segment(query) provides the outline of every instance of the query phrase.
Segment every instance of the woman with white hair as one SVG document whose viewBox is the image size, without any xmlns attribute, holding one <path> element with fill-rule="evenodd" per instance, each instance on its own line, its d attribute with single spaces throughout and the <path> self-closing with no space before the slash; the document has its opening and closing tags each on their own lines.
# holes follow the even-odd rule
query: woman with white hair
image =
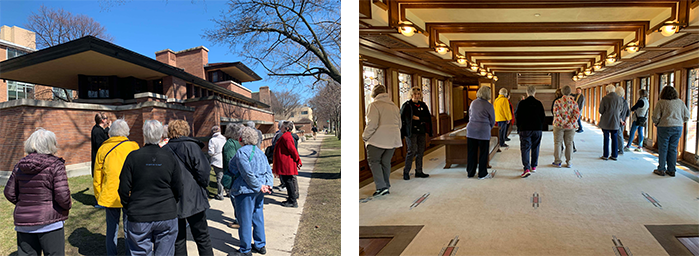
<svg viewBox="0 0 700 256">
<path fill-rule="evenodd" d="M 251 251 L 256 253 L 263 254 L 267 253 L 265 248 L 266 242 L 263 209 L 264 193 L 272 193 L 273 178 L 270 167 L 264 154 L 256 145 L 258 138 L 255 128 L 245 127 L 241 131 L 241 142 L 243 146 L 239 149 L 229 163 L 229 169 L 233 176 L 233 183 L 231 189 L 231 193 L 235 202 L 236 216 L 240 226 L 238 230 L 240 245 L 239 250 L 229 253 L 229 255 L 251 255 Z M 288 135 L 283 135 L 279 145 L 287 145 L 292 144 Z"/>
<path fill-rule="evenodd" d="M 55 133 L 39 127 L 24 143 L 25 151 L 28 155 L 21 159 L 15 166 L 8 180 L 4 190 L 4 194 L 7 200 L 16 206 L 13 212 L 14 225 L 17 235 L 17 245 L 18 255 L 43 255 L 65 255 L 64 223 L 72 206 L 71 195 L 69 188 L 64 164 L 65 160 L 55 155 L 57 151 L 57 145 Z"/>
<path fill-rule="evenodd" d="M 377 85 L 373 88 L 371 96 L 375 100 L 367 106 L 366 126 L 362 136 L 366 146 L 368 162 L 374 179 L 376 190 L 373 196 L 389 194 L 390 181 L 389 176 L 391 172 L 391 161 L 395 148 L 401 147 L 402 143 L 400 135 L 401 121 L 398 107 L 391 101 L 391 96 L 387 93 L 384 85 Z"/>
<path fill-rule="evenodd" d="M 623 111 L 622 100 L 615 92 L 615 87 L 613 84 L 606 86 L 607 95 L 602 98 L 600 102 L 599 113 L 601 114 L 598 126 L 603 130 L 604 138 L 604 143 L 603 154 L 600 158 L 604 160 L 612 160 L 616 161 L 618 156 L 618 139 L 617 135 L 620 125 L 621 116 Z M 607 147 L 612 139 L 611 148 Z"/>
<path fill-rule="evenodd" d="M 211 128 L 212 136 L 208 144 L 208 153 L 210 157 L 211 166 L 216 176 L 217 190 L 217 194 L 215 197 L 216 200 L 224 200 L 224 187 L 221 182 L 224 174 L 223 167 L 223 147 L 227 139 L 221 134 L 221 130 L 220 126 L 216 125 Z"/>
<path fill-rule="evenodd" d="M 97 152 L 95 166 L 95 174 L 93 180 L 93 186 L 98 205 L 105 207 L 106 213 L 106 255 L 116 255 L 120 212 L 123 212 L 122 220 L 125 236 L 126 236 L 127 217 L 126 212 L 123 208 L 118 192 L 121 171 L 125 160 L 128 154 L 139 148 L 138 143 L 129 140 L 130 129 L 127 123 L 124 119 L 119 119 L 113 122 L 109 131 L 110 138 L 104 142 Z M 130 250 L 128 243 L 126 247 L 127 255 Z"/>
<path fill-rule="evenodd" d="M 487 170 L 488 160 L 488 153 L 491 134 L 491 130 L 495 124 L 495 119 L 494 106 L 487 101 L 491 99 L 491 88 L 487 86 L 483 86 L 478 89 L 476 96 L 478 98 L 471 103 L 469 111 L 469 122 L 466 128 L 467 133 L 468 153 L 467 173 L 469 178 L 475 177 L 477 165 L 479 170 L 478 177 L 480 179 L 490 178 Z"/>
<path fill-rule="evenodd" d="M 498 124 L 499 128 L 499 142 L 501 147 L 508 147 L 508 145 L 504 142 L 508 140 L 508 128 L 509 124 L 512 119 L 512 114 L 510 104 L 508 97 L 508 90 L 505 88 L 501 88 L 499 91 L 499 96 L 495 99 L 493 104 L 495 115 L 496 115 L 495 119 Z"/>
<path fill-rule="evenodd" d="M 624 140 L 623 131 L 626 124 L 627 119 L 630 115 L 629 104 L 625 97 L 625 89 L 621 86 L 617 86 L 615 92 L 619 96 L 622 103 L 622 111 L 620 116 L 621 120 L 617 135 L 618 135 L 618 146 L 617 148 L 618 152 L 619 157 L 624 154 Z"/>
<path fill-rule="evenodd" d="M 293 123 L 289 121 L 285 121 L 282 126 L 282 131 L 283 133 L 275 145 L 273 163 L 273 170 L 274 174 L 280 177 L 287 188 L 287 200 L 281 204 L 285 207 L 298 207 L 297 200 L 299 196 L 298 191 L 298 186 L 296 176 L 302 165 L 298 152 L 295 147 L 291 133 L 292 128 L 293 130 Z"/>
</svg>

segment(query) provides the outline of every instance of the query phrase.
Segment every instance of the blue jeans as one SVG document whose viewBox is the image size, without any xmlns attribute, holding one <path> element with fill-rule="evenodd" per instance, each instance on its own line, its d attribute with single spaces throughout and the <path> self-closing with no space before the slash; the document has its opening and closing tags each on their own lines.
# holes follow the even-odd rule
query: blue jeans
<svg viewBox="0 0 700 256">
<path fill-rule="evenodd" d="M 242 253 L 247 253 L 251 251 L 251 232 L 254 242 L 254 246 L 259 249 L 265 246 L 266 244 L 264 225 L 263 204 L 264 194 L 260 192 L 258 192 L 251 194 L 243 194 L 235 196 L 236 212 L 239 224 L 238 232 L 240 243 L 240 247 L 239 251 Z"/>
<path fill-rule="evenodd" d="M 178 233 L 178 222 L 177 218 L 173 218 L 173 219 L 160 221 L 146 222 L 128 222 L 128 238 L 127 243 L 132 250 L 132 255 L 154 255 L 158 256 L 163 255 L 175 255 L 174 246 Z"/>
<path fill-rule="evenodd" d="M 629 140 L 626 146 L 627 147 L 629 148 L 631 146 L 635 136 L 635 132 L 639 131 L 638 132 L 639 136 L 639 141 L 638 145 L 639 147 L 643 147 L 644 135 L 644 126 L 639 126 L 637 125 L 637 121 L 634 121 L 631 126 Z"/>
<path fill-rule="evenodd" d="M 542 135 L 542 131 L 520 131 L 519 134 L 520 139 L 521 159 L 525 170 L 530 170 L 534 167 L 538 167 L 538 160 L 540 144 Z"/>
<path fill-rule="evenodd" d="M 618 156 L 618 138 L 617 136 L 618 130 L 603 130 L 604 136 L 604 140 L 603 157 L 608 157 L 609 155 L 612 157 L 617 158 Z M 608 147 L 610 143 L 610 139 L 612 142 L 611 148 Z M 608 154 L 611 152 L 613 154 Z M 612 149 L 611 151 L 609 150 Z"/>
<path fill-rule="evenodd" d="M 581 121 L 581 117 L 579 116 L 577 123 L 578 123 L 578 127 L 577 131 L 581 131 L 582 132 L 583 130 Z"/>
<path fill-rule="evenodd" d="M 498 123 L 499 131 L 499 141 L 501 145 L 499 146 L 505 146 L 505 140 L 508 136 L 507 132 L 508 128 L 509 121 L 500 121 L 496 123 Z"/>
<path fill-rule="evenodd" d="M 681 125 L 676 127 L 657 127 L 658 131 L 658 139 L 659 161 L 658 170 L 667 172 L 671 173 L 675 173 L 675 168 L 677 157 L 677 149 L 679 141 L 683 128 Z"/>
<path fill-rule="evenodd" d="M 120 212 L 122 212 L 123 225 L 125 238 L 128 242 L 128 234 L 126 228 L 128 224 L 127 217 L 125 209 L 121 208 L 105 208 L 106 214 L 106 242 L 105 240 L 106 248 L 106 255 L 117 255 L 118 231 L 120 215 Z M 126 255 L 130 255 L 129 243 L 126 243 Z"/>
</svg>

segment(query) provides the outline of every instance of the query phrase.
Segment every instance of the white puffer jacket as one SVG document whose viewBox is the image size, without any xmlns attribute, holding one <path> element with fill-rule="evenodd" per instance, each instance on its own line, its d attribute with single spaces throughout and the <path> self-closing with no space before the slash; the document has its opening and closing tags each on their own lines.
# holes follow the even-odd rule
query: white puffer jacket
<svg viewBox="0 0 700 256">
<path fill-rule="evenodd" d="M 383 93 L 376 96 L 373 101 L 367 108 L 366 125 L 362 136 L 366 146 L 371 145 L 383 149 L 388 149 L 397 148 L 402 146 L 401 135 L 401 121 L 399 108 L 392 102 L 389 93 Z"/>
</svg>

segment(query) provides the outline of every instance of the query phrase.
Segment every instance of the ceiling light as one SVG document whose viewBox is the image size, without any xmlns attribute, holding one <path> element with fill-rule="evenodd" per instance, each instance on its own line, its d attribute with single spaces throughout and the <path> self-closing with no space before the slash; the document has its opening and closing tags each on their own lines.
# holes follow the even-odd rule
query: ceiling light
<svg viewBox="0 0 700 256">
<path fill-rule="evenodd" d="M 494 81 L 498 81 L 498 77 L 494 75 L 493 78 Z"/>
<path fill-rule="evenodd" d="M 578 79 L 578 77 L 574 75 L 573 78 L 572 76 L 573 81 L 577 81 Z"/>
<path fill-rule="evenodd" d="M 596 63 L 596 65 L 595 63 L 593 67 L 595 71 L 596 69 L 596 71 L 602 68 L 602 63 Z"/>
<path fill-rule="evenodd" d="M 462 65 L 465 65 L 467 62 L 466 58 L 463 56 L 458 55 L 457 58 L 457 62 Z"/>
<path fill-rule="evenodd" d="M 539 17 L 542 15 L 539 13 L 535 13 L 534 15 L 535 17 Z"/>
<path fill-rule="evenodd" d="M 638 45 L 635 43 L 629 43 L 625 49 L 628 53 L 634 53 L 638 51 L 639 49 Z"/>
<path fill-rule="evenodd" d="M 470 65 L 471 65 L 470 69 L 473 71 L 477 71 L 479 70 L 479 66 L 475 63 L 471 63 Z"/>
<path fill-rule="evenodd" d="M 417 30 L 414 28 L 412 23 L 407 21 L 404 21 L 398 28 L 399 32 L 405 36 L 410 37 L 414 35 Z"/>
<path fill-rule="evenodd" d="M 658 31 L 661 32 L 662 35 L 666 37 L 670 36 L 678 32 L 679 28 L 679 24 L 672 21 L 667 21 L 664 26 L 660 27 Z"/>
<path fill-rule="evenodd" d="M 581 79 L 584 77 L 584 73 L 579 72 L 577 75 L 578 78 Z"/>
<path fill-rule="evenodd" d="M 590 68 L 588 70 L 587 68 L 584 72 L 585 75 L 587 76 L 591 74 L 592 72 Z"/>
<path fill-rule="evenodd" d="M 493 78 L 493 74 L 491 73 L 487 73 L 487 77 L 488 79 L 492 79 Z"/>
<path fill-rule="evenodd" d="M 606 60 L 609 63 L 614 63 L 616 60 L 615 54 L 611 54 L 611 56 L 610 54 Z"/>
<path fill-rule="evenodd" d="M 479 72 L 479 73 L 481 76 L 485 76 L 487 73 L 488 72 L 484 69 L 481 69 Z"/>
<path fill-rule="evenodd" d="M 443 55 L 447 53 L 449 49 L 443 44 L 438 44 L 438 45 L 435 50 L 441 55 Z"/>
</svg>

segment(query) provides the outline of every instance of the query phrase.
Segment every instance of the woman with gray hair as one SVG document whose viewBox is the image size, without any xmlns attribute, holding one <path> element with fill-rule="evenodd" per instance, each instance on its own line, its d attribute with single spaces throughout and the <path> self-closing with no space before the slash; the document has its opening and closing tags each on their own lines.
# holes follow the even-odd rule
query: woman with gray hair
<svg viewBox="0 0 700 256">
<path fill-rule="evenodd" d="M 626 121 L 630 114 L 629 104 L 625 97 L 625 89 L 621 86 L 617 86 L 615 92 L 619 96 L 622 103 L 622 111 L 620 117 L 621 118 L 620 122 L 620 126 L 618 130 L 618 146 L 617 148 L 618 152 L 619 157 L 624 154 L 624 140 L 623 131 L 627 121 Z"/>
<path fill-rule="evenodd" d="M 607 95 L 602 98 L 600 102 L 599 113 L 601 114 L 598 126 L 603 130 L 604 136 L 604 145 L 603 154 L 600 158 L 604 160 L 611 160 L 616 161 L 618 156 L 618 139 L 617 135 L 620 125 L 620 117 L 623 113 L 622 99 L 615 93 L 615 86 L 611 84 L 606 87 Z M 611 148 L 607 147 L 612 139 Z M 611 149 L 611 154 L 609 155 L 610 151 Z"/>
<path fill-rule="evenodd" d="M 467 173 L 469 178 L 475 177 L 477 166 L 477 159 L 479 168 L 478 179 L 491 178 L 487 172 L 489 143 L 491 135 L 491 130 L 495 124 L 495 113 L 493 105 L 488 102 L 491 98 L 491 88 L 487 86 L 483 86 L 478 89 L 476 96 L 478 98 L 471 103 L 469 111 L 469 122 L 466 128 L 467 133 L 468 153 Z"/>
<path fill-rule="evenodd" d="M 282 126 L 282 131 L 283 133 L 275 145 L 273 163 L 273 172 L 275 175 L 280 177 L 287 188 L 287 193 L 288 197 L 286 201 L 282 203 L 282 206 L 287 207 L 298 207 L 297 200 L 299 196 L 296 175 L 298 175 L 298 171 L 302 166 L 301 160 L 297 151 L 294 145 L 293 139 L 291 135 L 291 131 L 293 128 L 293 123 L 289 121 L 285 121 Z"/>
<path fill-rule="evenodd" d="M 375 100 L 367 106 L 366 126 L 362 136 L 366 146 L 368 162 L 374 179 L 376 190 L 373 196 L 389 194 L 390 181 L 389 176 L 391 172 L 391 161 L 395 148 L 401 147 L 402 143 L 400 135 L 401 121 L 398 107 L 393 103 L 390 96 L 383 85 L 376 85 L 373 89 L 371 96 Z"/>
<path fill-rule="evenodd" d="M 239 250 L 229 253 L 229 255 L 251 255 L 251 251 L 257 253 L 262 254 L 266 253 L 265 245 L 266 245 L 263 208 L 264 196 L 265 193 L 272 193 L 273 179 L 271 169 L 263 152 L 255 145 L 258 141 L 258 137 L 254 128 L 246 127 L 241 130 L 241 142 L 243 146 L 239 149 L 229 163 L 229 169 L 233 177 L 233 183 L 231 189 L 232 199 L 234 202 L 236 213 L 235 213 L 240 225 L 238 231 L 240 246 Z M 283 134 L 279 145 L 284 144 L 292 144 L 287 140 L 291 138 Z"/>
<path fill-rule="evenodd" d="M 229 165 L 231 160 L 242 146 L 239 141 L 240 137 L 240 130 L 245 127 L 238 123 L 231 123 L 226 126 L 226 129 L 224 135 L 227 139 L 225 144 L 224 144 L 222 153 L 223 157 L 223 169 L 224 173 L 231 175 L 231 171 L 229 169 Z M 230 197 L 232 204 L 234 208 L 234 217 L 233 222 L 227 225 L 234 229 L 236 224 L 238 224 L 235 214 L 236 211 L 235 206 L 233 195 L 230 194 L 230 187 L 224 187 L 225 193 L 225 197 Z"/>
<path fill-rule="evenodd" d="M 659 160 L 658 168 L 652 173 L 662 176 L 668 175 L 675 178 L 675 167 L 677 159 L 677 149 L 680 137 L 682 136 L 683 127 L 684 123 L 688 121 L 690 117 L 690 112 L 684 102 L 678 98 L 678 93 L 673 86 L 665 86 L 662 90 L 659 96 L 659 101 L 656 105 L 653 112 L 652 119 L 658 130 L 657 142 L 659 151 L 658 162 Z"/>
<path fill-rule="evenodd" d="M 28 155 L 21 159 L 15 166 L 8 180 L 4 190 L 4 194 L 7 200 L 16 206 L 13 212 L 14 225 L 17 235 L 17 249 L 19 255 L 48 255 L 65 255 L 64 223 L 72 206 L 71 195 L 69 188 L 64 164 L 65 160 L 55 155 L 57 151 L 57 145 L 55 133 L 39 127 L 24 143 L 25 151 Z"/>
</svg>

